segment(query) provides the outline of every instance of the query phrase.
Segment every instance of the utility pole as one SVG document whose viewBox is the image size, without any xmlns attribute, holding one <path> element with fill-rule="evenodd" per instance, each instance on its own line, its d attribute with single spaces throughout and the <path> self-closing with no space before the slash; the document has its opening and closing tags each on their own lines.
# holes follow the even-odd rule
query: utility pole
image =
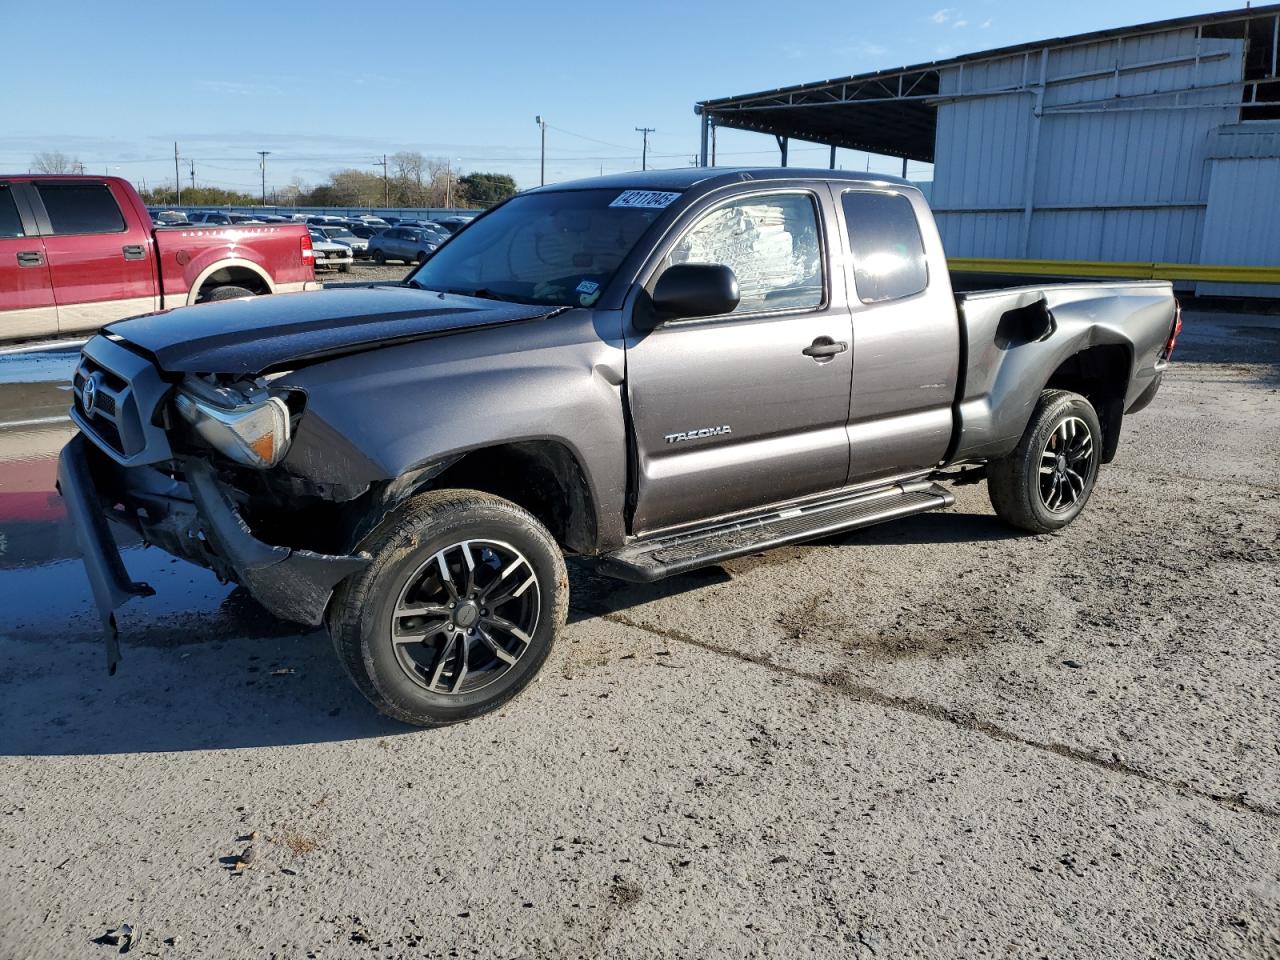
<svg viewBox="0 0 1280 960">
<path fill-rule="evenodd" d="M 452 188 L 451 159 L 448 159 L 446 169 L 446 208 L 452 208 Z"/>
<path fill-rule="evenodd" d="M 642 156 L 642 171 L 647 169 L 647 150 L 648 134 L 655 132 L 655 128 L 642 127 L 634 128 L 637 132 L 641 132 L 643 137 Z"/>
<path fill-rule="evenodd" d="M 388 166 L 388 160 L 385 152 L 381 159 L 373 161 L 373 165 L 381 165 L 383 170 L 384 188 L 384 207 L 389 207 L 389 189 Z"/>
<path fill-rule="evenodd" d="M 541 115 L 535 116 L 535 122 L 539 125 L 541 132 L 541 149 L 540 172 L 540 185 L 545 185 L 545 169 L 546 147 L 546 132 L 547 122 Z"/>
<path fill-rule="evenodd" d="M 176 205 L 181 205 L 181 182 L 179 170 L 179 155 L 177 142 L 175 140 L 174 146 L 175 183 L 176 195 Z"/>
<path fill-rule="evenodd" d="M 261 150 L 256 152 L 260 155 L 261 178 L 262 176 L 262 205 L 266 206 L 265 175 L 265 166 L 266 158 L 272 151 Z"/>
<path fill-rule="evenodd" d="M 190 182 L 192 191 L 194 191 L 196 186 L 194 160 L 189 160 L 190 170 Z"/>
</svg>

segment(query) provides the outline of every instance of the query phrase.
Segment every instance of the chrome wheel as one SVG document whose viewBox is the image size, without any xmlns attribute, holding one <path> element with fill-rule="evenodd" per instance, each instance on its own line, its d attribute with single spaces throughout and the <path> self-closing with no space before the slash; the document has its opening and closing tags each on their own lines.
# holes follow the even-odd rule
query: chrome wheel
<svg viewBox="0 0 1280 960">
<path fill-rule="evenodd" d="M 1095 467 L 1095 447 L 1092 432 L 1083 419 L 1073 416 L 1062 420 L 1051 433 L 1041 454 L 1039 485 L 1041 502 L 1051 512 L 1065 512 L 1073 508 L 1087 492 Z"/>
<path fill-rule="evenodd" d="M 537 578 L 527 559 L 511 545 L 499 541 L 469 540 L 438 550 L 407 579 L 393 610 L 389 632 L 398 663 L 409 678 L 432 693 L 454 695 L 470 693 L 497 681 L 515 665 L 528 647 L 537 628 L 541 605 L 541 593 Z"/>
</svg>

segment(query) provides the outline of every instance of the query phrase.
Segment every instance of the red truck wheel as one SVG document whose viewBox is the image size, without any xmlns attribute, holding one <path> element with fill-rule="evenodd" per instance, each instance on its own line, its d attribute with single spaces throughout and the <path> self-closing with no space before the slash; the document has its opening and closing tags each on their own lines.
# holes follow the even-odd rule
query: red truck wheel
<svg viewBox="0 0 1280 960">
<path fill-rule="evenodd" d="M 219 301 L 254 296 L 253 291 L 243 287 L 231 285 L 217 287 L 205 297 L 205 302 Z"/>
</svg>

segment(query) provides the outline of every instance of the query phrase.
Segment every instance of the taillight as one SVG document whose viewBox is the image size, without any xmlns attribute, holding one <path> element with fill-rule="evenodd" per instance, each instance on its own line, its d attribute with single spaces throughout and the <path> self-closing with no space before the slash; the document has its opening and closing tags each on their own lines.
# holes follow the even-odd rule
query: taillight
<svg viewBox="0 0 1280 960">
<path fill-rule="evenodd" d="M 1182 308 L 1180 302 L 1175 300 L 1175 315 L 1173 323 L 1162 354 L 1162 359 L 1167 361 L 1171 356 L 1176 346 L 1178 338 L 1182 330 Z"/>
<path fill-rule="evenodd" d="M 314 259 L 314 251 L 311 237 L 309 233 L 305 233 L 300 237 L 301 258 L 305 261 Z"/>
</svg>

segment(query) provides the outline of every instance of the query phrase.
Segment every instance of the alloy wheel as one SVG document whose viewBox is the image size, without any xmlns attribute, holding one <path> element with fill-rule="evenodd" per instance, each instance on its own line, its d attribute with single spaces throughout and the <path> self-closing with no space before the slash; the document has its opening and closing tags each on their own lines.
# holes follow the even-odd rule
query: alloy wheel
<svg viewBox="0 0 1280 960">
<path fill-rule="evenodd" d="M 1083 419 L 1072 416 L 1063 419 L 1052 431 L 1041 454 L 1039 482 L 1039 491 L 1042 503 L 1049 510 L 1056 513 L 1066 512 L 1074 507 L 1086 493 L 1094 471 L 1096 453 L 1093 435 Z"/>
<path fill-rule="evenodd" d="M 506 676 L 529 647 L 538 624 L 542 598 L 535 572 L 523 554 L 506 542 L 470 539 L 438 550 L 410 575 L 401 591 L 392 615 L 389 633 L 399 665 L 409 678 L 432 693 L 450 695 L 469 694 Z"/>
</svg>

